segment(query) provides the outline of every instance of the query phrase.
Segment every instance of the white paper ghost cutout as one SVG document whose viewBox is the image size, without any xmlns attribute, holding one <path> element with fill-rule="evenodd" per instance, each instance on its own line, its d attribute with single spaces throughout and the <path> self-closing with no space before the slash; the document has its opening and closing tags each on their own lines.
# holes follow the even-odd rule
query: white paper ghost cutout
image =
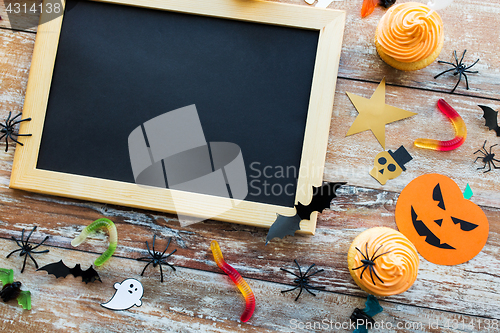
<svg viewBox="0 0 500 333">
<path fill-rule="evenodd" d="M 127 279 L 120 283 L 115 283 L 113 287 L 117 290 L 109 302 L 100 305 L 106 308 L 113 310 L 127 310 L 135 305 L 139 307 L 142 303 L 141 299 L 143 295 L 144 290 L 142 284 L 138 280 L 134 279 Z"/>
<path fill-rule="evenodd" d="M 320 8 L 326 8 L 334 1 L 339 1 L 337 0 L 318 0 L 318 1 L 315 7 Z"/>
<path fill-rule="evenodd" d="M 443 9 L 449 5 L 454 1 L 452 0 L 432 0 L 427 3 L 428 7 L 434 10 L 438 10 Z"/>
<path fill-rule="evenodd" d="M 337 1 L 344 1 L 342 0 L 318 0 L 318 1 L 315 7 L 322 8 L 327 8 L 332 2 Z M 316 0 L 303 0 L 310 5 L 313 5 Z"/>
</svg>

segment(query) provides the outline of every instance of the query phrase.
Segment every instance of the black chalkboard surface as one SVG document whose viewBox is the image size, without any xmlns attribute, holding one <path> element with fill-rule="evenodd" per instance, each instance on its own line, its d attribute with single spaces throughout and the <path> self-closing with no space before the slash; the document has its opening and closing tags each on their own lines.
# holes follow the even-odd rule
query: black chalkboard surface
<svg viewBox="0 0 500 333">
<path fill-rule="evenodd" d="M 265 227 L 269 227 L 276 218 L 276 214 L 293 215 L 297 201 L 307 205 L 312 195 L 312 186 L 321 186 L 345 17 L 345 12 L 256 0 L 165 0 L 152 3 L 147 0 L 107 0 L 89 1 L 67 0 L 63 16 L 45 21 L 38 29 L 22 117 L 31 117 L 33 121 L 21 123 L 21 132 L 34 134 L 16 149 L 10 187 L 37 192 L 188 215 Z M 211 172 L 217 173 L 221 192 L 195 191 L 189 178 L 179 176 L 182 182 L 170 184 L 167 170 L 179 160 L 155 156 L 154 150 L 163 145 L 162 140 L 149 144 L 151 122 L 175 111 L 191 109 L 194 104 L 205 144 L 190 147 L 210 157 Z M 233 169 L 226 169 L 218 159 L 227 160 L 211 143 L 229 143 L 238 148 L 238 157 L 246 172 L 242 179 L 248 194 L 232 184 Z M 139 146 L 146 159 L 134 157 L 136 162 L 151 160 L 156 177 L 164 177 L 167 188 L 140 181 L 131 154 Z M 198 172 L 196 180 L 212 177 L 212 173 L 204 175 L 206 168 L 180 150 L 173 156 L 192 163 L 185 168 Z M 171 127 L 167 134 L 172 133 L 165 145 L 179 149 L 185 142 L 182 131 Z M 313 213 L 310 219 L 301 222 L 301 232 L 314 233 L 317 216 Z M 228 193 L 234 190 L 247 197 L 218 195 L 213 193 Z M 132 149 L 129 142 L 135 142 L 140 145 Z M 143 142 L 131 140 L 140 136 Z"/>
<path fill-rule="evenodd" d="M 134 183 L 130 162 L 127 139 L 132 130 L 144 122 L 168 111 L 192 104 L 196 105 L 207 141 L 227 141 L 240 146 L 246 166 L 249 190 L 246 200 L 264 203 L 293 207 L 318 41 L 318 31 L 215 18 L 86 1 L 68 0 L 60 36 L 37 166 L 40 169 Z"/>
</svg>

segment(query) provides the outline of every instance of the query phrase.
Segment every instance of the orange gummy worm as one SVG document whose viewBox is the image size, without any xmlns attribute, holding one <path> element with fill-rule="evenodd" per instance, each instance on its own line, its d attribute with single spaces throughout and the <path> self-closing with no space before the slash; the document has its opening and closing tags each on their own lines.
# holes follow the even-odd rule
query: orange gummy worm
<svg viewBox="0 0 500 333">
<path fill-rule="evenodd" d="M 246 307 L 243 313 L 239 319 L 243 322 L 247 322 L 251 317 L 255 309 L 255 297 L 250 287 L 237 271 L 232 267 L 224 261 L 220 248 L 217 241 L 213 240 L 210 245 L 215 261 L 219 268 L 227 274 L 236 285 L 245 298 L 246 303 Z"/>
<path fill-rule="evenodd" d="M 376 0 L 364 0 L 362 6 L 361 13 L 361 17 L 363 18 L 371 14 L 374 10 L 378 3 L 378 1 Z"/>
<path fill-rule="evenodd" d="M 443 99 L 438 99 L 437 105 L 440 111 L 449 118 L 453 125 L 456 135 L 454 139 L 446 141 L 442 141 L 438 140 L 419 138 L 414 143 L 415 147 L 434 150 L 441 151 L 449 151 L 455 149 L 459 147 L 463 144 L 465 140 L 467 135 L 467 131 L 465 123 L 459 114 Z"/>
</svg>

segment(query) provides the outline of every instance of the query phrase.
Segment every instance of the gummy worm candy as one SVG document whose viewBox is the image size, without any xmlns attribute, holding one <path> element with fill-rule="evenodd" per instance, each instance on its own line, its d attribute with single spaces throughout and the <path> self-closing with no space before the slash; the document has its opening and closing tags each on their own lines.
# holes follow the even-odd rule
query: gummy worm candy
<svg viewBox="0 0 500 333">
<path fill-rule="evenodd" d="M 376 0 L 364 0 L 362 6 L 361 13 L 361 17 L 363 18 L 367 16 L 373 12 L 378 3 L 378 1 Z"/>
<path fill-rule="evenodd" d="M 106 218 L 100 218 L 91 223 L 90 225 L 83 229 L 79 236 L 72 241 L 71 244 L 74 248 L 79 245 L 93 232 L 99 228 L 104 227 L 108 228 L 109 236 L 109 246 L 107 250 L 99 257 L 94 261 L 94 266 L 101 266 L 105 262 L 112 256 L 116 249 L 118 240 L 117 235 L 117 231 L 116 227 L 112 221 Z"/>
<path fill-rule="evenodd" d="M 414 143 L 415 147 L 434 150 L 441 151 L 449 151 L 455 149 L 459 147 L 463 144 L 465 140 L 467 135 L 467 131 L 466 126 L 463 120 L 457 112 L 443 99 L 438 99 L 437 105 L 440 111 L 449 118 L 453 125 L 456 135 L 454 139 L 447 141 L 443 141 L 430 139 L 418 138 Z"/>
<path fill-rule="evenodd" d="M 232 267 L 224 261 L 220 248 L 217 241 L 213 240 L 210 245 L 215 261 L 219 268 L 227 274 L 236 285 L 245 298 L 246 303 L 246 307 L 243 313 L 239 319 L 243 322 L 247 322 L 251 317 L 254 311 L 255 307 L 255 297 L 250 287 L 237 271 Z"/>
</svg>

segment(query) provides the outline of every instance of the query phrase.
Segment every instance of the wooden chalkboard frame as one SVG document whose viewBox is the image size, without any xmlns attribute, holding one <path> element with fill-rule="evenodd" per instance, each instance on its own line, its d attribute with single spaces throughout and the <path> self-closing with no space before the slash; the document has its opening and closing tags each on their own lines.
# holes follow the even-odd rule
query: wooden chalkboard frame
<svg viewBox="0 0 500 333">
<path fill-rule="evenodd" d="M 312 186 L 321 186 L 322 180 L 342 41 L 345 19 L 345 12 L 341 11 L 255 0 L 98 0 L 99 2 L 177 12 L 198 15 L 285 26 L 319 31 L 318 46 L 311 91 L 295 201 L 305 204 L 310 202 L 312 194 Z M 39 26 L 36 39 L 23 111 L 23 118 L 31 117 L 33 121 L 21 123 L 21 133 L 32 133 L 23 146 L 17 145 L 10 183 L 10 187 L 35 192 L 166 212 L 176 212 L 171 197 L 171 190 L 103 179 L 38 169 L 36 168 L 54 67 L 63 16 Z M 292 215 L 296 212 L 293 208 L 247 201 L 242 201 L 234 208 L 214 218 L 218 220 L 269 228 L 274 221 L 277 213 L 284 215 Z M 231 199 L 186 192 L 178 192 L 182 199 L 188 202 L 196 202 L 192 210 L 176 213 L 201 217 L 212 216 L 213 209 Z M 315 234 L 317 213 L 313 213 L 310 220 L 302 220 L 300 233 Z"/>
</svg>

